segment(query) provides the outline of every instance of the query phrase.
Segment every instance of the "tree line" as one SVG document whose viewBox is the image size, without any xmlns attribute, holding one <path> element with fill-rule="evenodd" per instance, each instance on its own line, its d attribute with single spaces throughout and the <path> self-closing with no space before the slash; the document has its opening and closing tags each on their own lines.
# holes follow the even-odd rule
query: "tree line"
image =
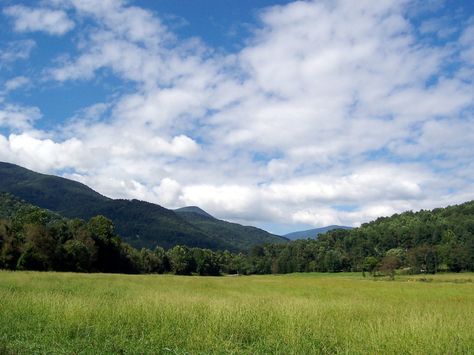
<svg viewBox="0 0 474 355">
<path fill-rule="evenodd" d="M 0 195 L 0 268 L 15 270 L 42 270 L 89 272 L 132 273 L 171 273 L 183 275 L 259 274 L 305 272 L 330 272 L 355 271 L 374 274 L 378 272 L 393 276 L 396 269 L 411 273 L 433 273 L 441 271 L 474 271 L 474 202 L 431 211 L 409 212 L 380 219 L 351 230 L 334 230 L 320 236 L 316 239 L 299 240 L 281 244 L 269 244 L 254 246 L 248 253 L 232 253 L 228 251 L 215 251 L 178 245 L 166 250 L 161 247 L 150 250 L 145 248 L 136 249 L 125 243 L 115 234 L 113 222 L 102 216 L 96 216 L 87 221 L 65 218 L 52 212 L 22 202 L 10 195 Z"/>
<path fill-rule="evenodd" d="M 244 255 L 232 253 L 227 251 L 217 252 L 208 249 L 187 247 L 178 245 L 165 251 L 162 247 L 156 247 L 153 251 L 145 248 L 136 249 L 125 243 L 116 235 L 113 223 L 105 217 L 100 215 L 85 221 L 78 219 L 68 219 L 52 212 L 26 203 L 8 194 L 0 194 L 0 268 L 14 270 L 64 271 L 85 272 L 128 273 L 171 273 L 183 275 L 197 274 L 202 275 L 219 275 L 223 273 L 244 273 Z"/>
</svg>

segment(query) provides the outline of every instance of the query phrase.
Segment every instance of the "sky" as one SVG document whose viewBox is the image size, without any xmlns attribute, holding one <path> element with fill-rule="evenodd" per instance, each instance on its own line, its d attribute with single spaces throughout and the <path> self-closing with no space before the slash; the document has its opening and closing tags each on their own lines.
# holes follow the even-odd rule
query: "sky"
<svg viewBox="0 0 474 355">
<path fill-rule="evenodd" d="M 147 200 L 171 209 L 194 204 L 221 219 L 261 227 L 278 234 L 335 224 L 353 226 L 399 212 L 440 207 L 474 199 L 474 9 L 473 1 L 435 0 L 356 0 L 275 1 L 269 0 L 102 0 L 56 0 L 22 1 L 0 0 L 0 160 L 18 164 L 33 170 L 77 180 L 110 197 Z"/>
</svg>

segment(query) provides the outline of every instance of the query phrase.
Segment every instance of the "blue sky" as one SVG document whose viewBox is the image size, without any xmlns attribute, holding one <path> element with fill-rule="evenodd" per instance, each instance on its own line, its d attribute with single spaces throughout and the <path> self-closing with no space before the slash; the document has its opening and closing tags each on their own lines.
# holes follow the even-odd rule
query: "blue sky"
<svg viewBox="0 0 474 355">
<path fill-rule="evenodd" d="M 0 160 L 16 163 L 38 171 L 62 175 L 85 183 L 104 194 L 116 198 L 140 198 L 172 208 L 196 204 L 220 218 L 260 226 L 277 233 L 332 224 L 357 225 L 380 216 L 411 209 L 432 208 L 473 199 L 474 109 L 474 4 L 469 1 L 276 1 L 189 0 L 173 1 L 68 0 L 20 1 L 0 0 Z"/>
</svg>

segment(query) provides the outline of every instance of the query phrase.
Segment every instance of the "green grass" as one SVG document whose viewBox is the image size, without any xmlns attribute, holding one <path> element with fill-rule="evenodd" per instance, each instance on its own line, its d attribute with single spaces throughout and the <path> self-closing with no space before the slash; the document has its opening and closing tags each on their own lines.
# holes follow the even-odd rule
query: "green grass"
<svg viewBox="0 0 474 355">
<path fill-rule="evenodd" d="M 474 354 L 474 274 L 438 275 L 426 277 L 425 283 L 419 277 L 401 276 L 395 281 L 365 279 L 355 274 L 301 274 L 274 276 L 228 277 L 212 278 L 151 275 L 137 276 L 93 274 L 17 272 L 0 272 L 0 353 L 23 354 L 188 354 L 230 353 L 257 354 L 306 354 L 329 353 L 362 354 Z"/>
</svg>

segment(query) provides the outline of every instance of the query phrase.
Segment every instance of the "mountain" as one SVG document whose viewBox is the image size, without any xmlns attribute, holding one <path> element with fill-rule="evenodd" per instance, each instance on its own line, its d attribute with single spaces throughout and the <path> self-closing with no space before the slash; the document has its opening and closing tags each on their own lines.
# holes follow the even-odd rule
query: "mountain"
<svg viewBox="0 0 474 355">
<path fill-rule="evenodd" d="M 170 210 L 154 204 L 136 200 L 113 200 L 98 193 L 85 185 L 78 182 L 55 176 L 37 173 L 13 164 L 5 163 L 0 163 L 0 192 L 7 192 L 32 204 L 58 213 L 69 218 L 80 218 L 86 220 L 97 215 L 104 215 L 115 223 L 117 233 L 127 242 L 138 248 L 143 247 L 153 248 L 158 245 L 168 248 L 178 244 L 185 244 L 189 246 L 215 249 L 230 248 L 231 246 L 214 239 L 198 230 Z"/>
<path fill-rule="evenodd" d="M 187 214 L 192 213 L 208 217 L 209 218 L 214 218 L 214 217 L 205 211 L 200 208 L 196 206 L 187 206 L 185 207 L 180 208 L 173 210 L 177 213 L 181 214 L 185 216 Z"/>
<path fill-rule="evenodd" d="M 20 213 L 24 214 L 30 214 L 37 213 L 36 217 L 43 221 L 55 221 L 64 220 L 64 217 L 54 212 L 50 211 L 46 209 L 42 209 L 38 207 L 28 203 L 21 199 L 8 193 L 0 192 L 0 220 L 10 220 L 16 216 Z"/>
<path fill-rule="evenodd" d="M 37 173 L 13 164 L 0 162 L 0 192 L 6 192 L 18 197 L 32 204 L 55 212 L 69 218 L 80 218 L 86 220 L 97 215 L 103 215 L 112 220 L 118 233 L 124 241 L 138 248 L 147 247 L 152 249 L 158 245 L 167 248 L 180 244 L 192 247 L 208 248 L 214 250 L 224 250 L 241 251 L 241 245 L 252 245 L 260 243 L 260 239 L 251 240 L 254 234 L 248 232 L 248 227 L 241 226 L 240 232 L 236 232 L 233 238 L 227 238 L 215 229 L 210 228 L 206 231 L 189 222 L 185 215 L 173 211 L 152 203 L 136 200 L 111 199 L 98 193 L 82 183 L 55 176 Z M 198 209 L 205 213 L 197 207 L 192 207 L 191 211 L 195 214 Z M 274 236 L 277 240 L 286 241 L 286 239 Z M 256 228 L 259 233 L 270 234 Z M 239 225 L 235 225 L 237 230 Z"/>
<path fill-rule="evenodd" d="M 48 209 L 56 211 L 67 216 L 75 217 L 83 214 L 84 210 L 84 206 L 95 209 L 111 199 L 99 194 L 85 185 L 80 183 L 55 176 L 37 173 L 13 164 L 0 162 L 0 191 L 10 193 L 32 204 Z"/>
<path fill-rule="evenodd" d="M 234 245 L 238 248 L 234 251 L 241 250 L 248 250 L 254 245 L 268 243 L 280 243 L 289 241 L 286 238 L 269 233 L 256 227 L 246 226 L 217 219 L 208 213 L 196 206 L 189 206 L 175 210 L 175 212 L 191 224 L 207 234 L 215 236 L 229 244 Z"/>
<path fill-rule="evenodd" d="M 332 226 L 328 226 L 320 228 L 306 230 L 302 231 L 298 231 L 287 234 L 283 236 L 291 240 L 304 239 L 311 238 L 315 238 L 320 234 L 322 234 L 335 229 L 341 229 L 348 230 L 352 229 L 351 227 L 334 225 L 330 225 Z"/>
</svg>

